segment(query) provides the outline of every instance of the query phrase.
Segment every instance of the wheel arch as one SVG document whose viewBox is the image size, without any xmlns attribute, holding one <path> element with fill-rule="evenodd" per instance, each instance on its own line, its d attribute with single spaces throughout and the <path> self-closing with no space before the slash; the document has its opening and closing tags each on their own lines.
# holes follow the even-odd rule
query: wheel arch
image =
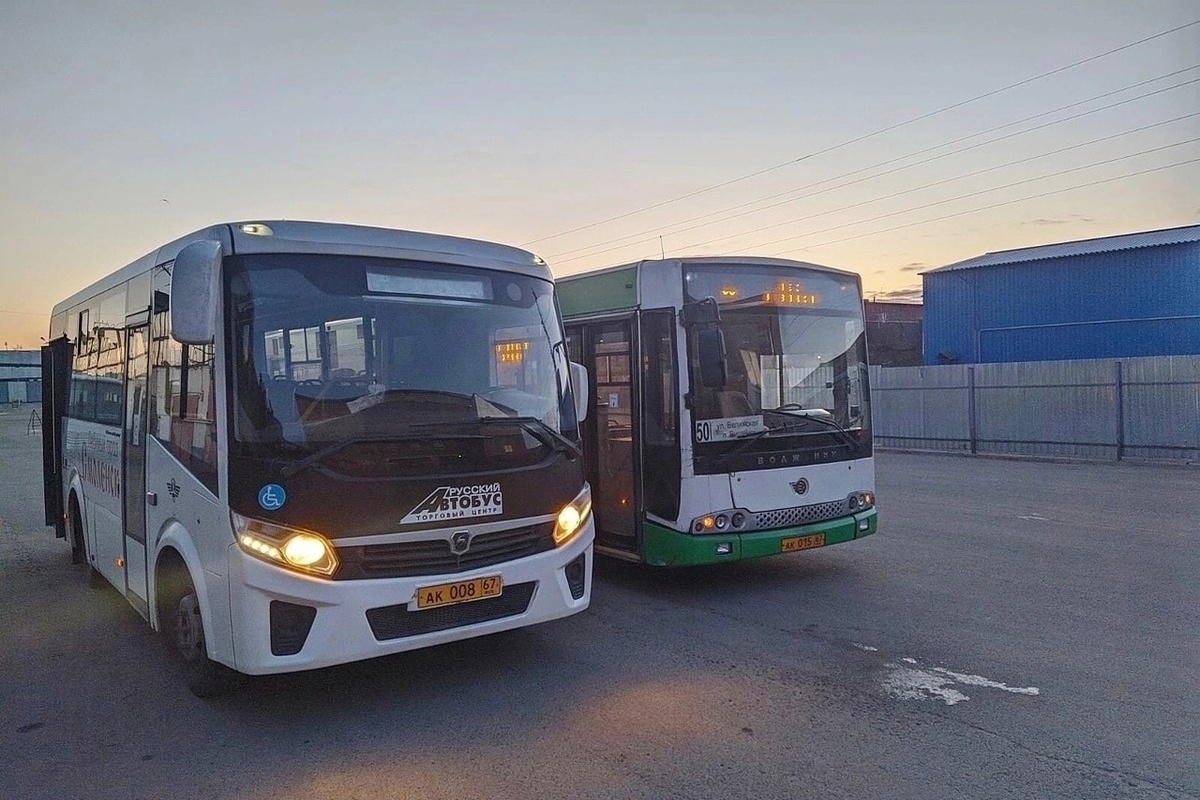
<svg viewBox="0 0 1200 800">
<path fill-rule="evenodd" d="M 66 514 L 67 527 L 69 532 L 68 543 L 72 549 L 72 563 L 90 563 L 87 534 L 88 524 L 84 494 L 84 488 L 77 472 L 73 471 L 66 484 L 64 503 L 63 507 Z M 73 512 L 78 514 L 78 529 L 74 530 Z"/>
<path fill-rule="evenodd" d="M 211 610 L 206 583 L 202 578 L 204 572 L 199 554 L 190 534 L 184 526 L 175 519 L 165 525 L 157 540 L 154 551 L 153 567 L 149 572 L 150 583 L 149 592 L 151 624 L 156 631 L 164 631 L 164 613 L 173 613 L 173 609 L 164 608 L 162 602 L 166 593 L 174 588 L 173 579 L 186 577 L 196 594 L 200 606 L 201 618 L 207 642 L 212 642 Z"/>
</svg>

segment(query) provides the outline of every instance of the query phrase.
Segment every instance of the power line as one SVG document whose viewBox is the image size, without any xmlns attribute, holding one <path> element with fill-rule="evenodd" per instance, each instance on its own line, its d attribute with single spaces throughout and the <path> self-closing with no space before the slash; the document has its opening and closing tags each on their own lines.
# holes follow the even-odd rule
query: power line
<svg viewBox="0 0 1200 800">
<path fill-rule="evenodd" d="M 856 137 L 808 154 L 663 201 L 565 231 L 526 242 L 521 245 L 526 246 L 549 240 L 659 208 L 805 161 L 944 113 L 1107 57 L 1200 24 L 1198 19 L 1103 52 L 943 107 Z"/>
<path fill-rule="evenodd" d="M 675 235 L 704 226 L 698 225 L 682 228 L 677 227 L 753 206 L 886 166 L 992 133 L 1083 105 L 1188 72 L 1200 69 L 1200 63 L 1185 68 L 1151 78 L 1065 105 L 957 138 L 946 142 L 757 199 L 665 225 L 657 226 L 589 245 L 546 256 L 553 263 L 563 263 L 597 255 L 654 240 L 648 238 L 601 250 L 595 249 L 649 234 Z M 1122 101 L 974 145 L 853 181 L 770 205 L 725 217 L 714 222 L 724 222 L 791 202 L 849 186 L 986 145 L 1107 110 L 1196 82 L 1189 81 L 1140 95 Z M 596 251 L 577 256 L 587 250 Z"/>
<path fill-rule="evenodd" d="M 49 317 L 50 315 L 46 313 L 31 312 L 14 310 L 0 309 L 0 313 L 7 314 L 23 315 L 43 317 Z"/>
<path fill-rule="evenodd" d="M 795 248 L 770 254 L 772 256 L 783 256 L 803 250 L 808 250 L 894 231 L 982 212 L 1030 200 L 1039 199 L 1080 189 L 1089 188 L 1165 170 L 1200 162 L 1200 157 L 1195 158 L 1086 183 L 1001 202 L 982 207 L 944 215 L 939 217 L 907 223 L 883 229 L 827 241 L 801 248 Z"/>
<path fill-rule="evenodd" d="M 1200 116 L 1200 110 L 1170 119 L 1154 123 L 1032 156 L 985 168 L 911 188 L 841 207 L 734 234 L 726 235 L 702 242 L 686 245 L 686 247 L 703 247 L 723 240 L 752 234 L 863 206 L 971 177 L 1049 157 L 1107 141 L 1131 135 L 1155 128 Z"/>
<path fill-rule="evenodd" d="M 962 200 L 1022 185 L 1078 172 L 1194 143 L 1200 142 L 1200 137 L 1194 137 L 1187 140 L 1095 162 L 1002 185 L 961 195 L 956 197 L 915 206 L 862 220 L 842 224 L 818 230 L 752 245 L 752 247 L 765 247 L 796 239 L 888 218 L 912 212 L 949 204 Z"/>
</svg>

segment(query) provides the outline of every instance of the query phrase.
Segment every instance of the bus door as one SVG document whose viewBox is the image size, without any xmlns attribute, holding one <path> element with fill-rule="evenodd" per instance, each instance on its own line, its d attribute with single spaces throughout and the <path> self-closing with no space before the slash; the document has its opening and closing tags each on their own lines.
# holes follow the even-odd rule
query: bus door
<svg viewBox="0 0 1200 800">
<path fill-rule="evenodd" d="M 127 350 L 123 431 L 123 482 L 124 552 L 127 594 L 135 606 L 145 613 L 147 608 L 146 481 L 145 475 L 146 459 L 148 368 L 148 332 L 147 313 L 129 319 L 132 324 L 126 331 Z"/>
<path fill-rule="evenodd" d="M 583 362 L 588 369 L 593 389 L 589 414 L 584 424 L 585 452 L 585 467 L 592 489 L 598 544 L 629 551 L 636 551 L 638 498 L 636 492 L 635 455 L 636 409 L 633 381 L 632 337 L 630 321 L 592 323 L 574 330 L 583 334 Z"/>
</svg>

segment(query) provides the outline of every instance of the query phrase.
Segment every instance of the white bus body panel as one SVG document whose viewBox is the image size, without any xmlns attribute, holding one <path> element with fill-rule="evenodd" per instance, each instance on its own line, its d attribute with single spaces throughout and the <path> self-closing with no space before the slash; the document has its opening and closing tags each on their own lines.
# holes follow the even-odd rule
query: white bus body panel
<svg viewBox="0 0 1200 800">
<path fill-rule="evenodd" d="M 690 531 L 690 524 L 693 519 L 713 511 L 731 509 L 733 505 L 728 474 L 711 475 L 689 476 L 681 479 L 680 506 L 678 524 L 670 526 L 683 531 Z"/>
<path fill-rule="evenodd" d="M 592 581 L 594 522 L 590 515 L 582 531 L 564 546 L 526 558 L 454 574 L 398 578 L 332 581 L 302 574 L 255 559 L 231 543 L 227 548 L 232 606 L 235 610 L 233 636 L 237 670 L 250 674 L 265 674 L 325 667 L 513 629 L 565 617 L 585 610 L 589 606 Z M 370 609 L 403 604 L 414 610 L 417 588 L 498 573 L 504 586 L 533 582 L 538 583 L 526 612 L 492 621 L 383 641 L 376 640 L 365 613 Z M 269 608 L 274 599 L 318 608 L 315 619 L 302 649 L 296 655 L 278 656 L 271 654 Z M 573 599 L 565 575 L 565 566 L 585 552 L 585 590 L 580 600 Z M 523 522 L 512 520 L 515 528 Z"/>
<path fill-rule="evenodd" d="M 673 269 L 638 269 L 638 298 L 639 308 L 648 310 L 662 308 L 681 308 L 684 302 L 680 263 L 676 261 Z"/>
<path fill-rule="evenodd" d="M 151 437 L 147 447 L 147 492 L 156 494 L 156 505 L 147 505 L 147 532 L 149 552 L 153 553 L 150 582 L 152 625 L 158 624 L 155 566 L 166 548 L 175 548 L 187 565 L 199 602 L 210 659 L 232 666 L 235 659 L 232 645 L 226 548 L 234 541 L 228 509 L 157 440 Z"/>
<path fill-rule="evenodd" d="M 118 565 L 123 553 L 121 474 L 121 429 L 117 426 L 68 418 L 65 423 L 64 452 L 67 463 L 67 482 L 78 497 L 85 537 L 86 556 L 91 566 L 123 594 L 126 587 L 124 569 Z"/>
<path fill-rule="evenodd" d="M 874 460 L 868 458 L 859 460 L 731 473 L 729 477 L 733 506 L 753 512 L 760 512 L 805 505 L 844 500 L 854 491 L 874 491 Z M 807 490 L 799 495 L 792 486 L 802 478 L 807 482 Z"/>
</svg>

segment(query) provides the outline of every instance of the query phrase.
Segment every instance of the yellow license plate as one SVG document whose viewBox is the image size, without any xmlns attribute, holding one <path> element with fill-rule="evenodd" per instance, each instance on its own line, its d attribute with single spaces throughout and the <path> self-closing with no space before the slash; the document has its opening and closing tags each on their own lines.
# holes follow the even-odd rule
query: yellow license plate
<svg viewBox="0 0 1200 800">
<path fill-rule="evenodd" d="M 781 552 L 785 553 L 792 552 L 820 547 L 825 545 L 825 533 L 818 533 L 805 536 L 786 538 L 781 541 Z"/>
<path fill-rule="evenodd" d="M 494 575 L 421 587 L 417 591 L 417 609 L 421 610 L 448 605 L 474 601 L 502 595 L 502 578 L 498 575 Z"/>
</svg>

